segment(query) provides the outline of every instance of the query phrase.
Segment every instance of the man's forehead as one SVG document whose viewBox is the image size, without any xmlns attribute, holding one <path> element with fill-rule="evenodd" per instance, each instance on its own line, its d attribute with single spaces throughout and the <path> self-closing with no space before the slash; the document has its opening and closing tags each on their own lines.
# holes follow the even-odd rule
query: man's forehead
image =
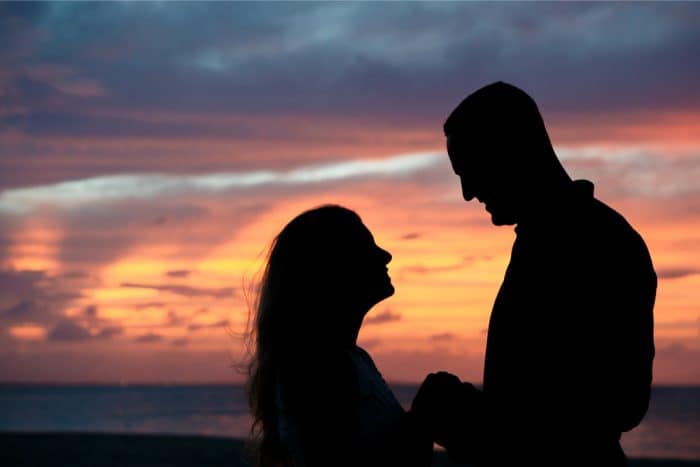
<svg viewBox="0 0 700 467">
<path fill-rule="evenodd" d="M 450 159 L 460 159 L 464 158 L 468 156 L 468 149 L 473 145 L 469 144 L 471 139 L 465 135 L 459 134 L 448 134 L 446 141 L 447 149 Z"/>
</svg>

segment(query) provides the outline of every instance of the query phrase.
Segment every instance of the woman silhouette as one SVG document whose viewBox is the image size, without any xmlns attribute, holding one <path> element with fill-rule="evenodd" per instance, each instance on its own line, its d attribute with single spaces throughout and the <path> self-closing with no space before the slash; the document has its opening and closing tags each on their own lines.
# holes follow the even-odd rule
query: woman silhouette
<svg viewBox="0 0 700 467">
<path fill-rule="evenodd" d="M 255 352 L 249 366 L 248 395 L 254 421 L 253 429 L 259 466 L 327 467 L 332 466 L 429 466 L 432 454 L 432 441 L 414 415 L 404 411 L 379 373 L 369 355 L 355 343 L 362 321 L 371 307 L 395 293 L 386 267 L 392 256 L 375 243 L 372 235 L 355 212 L 339 206 L 328 205 L 304 212 L 288 223 L 273 242 L 257 299 L 253 332 Z"/>
</svg>

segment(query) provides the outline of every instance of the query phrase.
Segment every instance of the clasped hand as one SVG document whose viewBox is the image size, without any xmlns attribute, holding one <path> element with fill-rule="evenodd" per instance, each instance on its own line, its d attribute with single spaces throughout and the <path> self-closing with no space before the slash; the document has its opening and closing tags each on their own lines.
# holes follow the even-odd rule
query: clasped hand
<svg viewBox="0 0 700 467">
<path fill-rule="evenodd" d="M 461 382 L 458 376 L 443 371 L 436 373 L 430 373 L 420 387 L 411 407 L 411 411 L 420 421 L 432 436 L 435 442 L 445 447 L 451 444 L 451 440 L 455 438 L 478 422 L 474 417 L 482 411 L 482 393 L 471 384 L 467 382 Z"/>
</svg>

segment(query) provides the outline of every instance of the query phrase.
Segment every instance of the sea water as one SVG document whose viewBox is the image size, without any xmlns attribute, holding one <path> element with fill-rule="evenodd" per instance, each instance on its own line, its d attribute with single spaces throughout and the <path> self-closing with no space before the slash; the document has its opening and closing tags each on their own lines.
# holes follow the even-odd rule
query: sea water
<svg viewBox="0 0 700 467">
<path fill-rule="evenodd" d="M 0 431 L 58 431 L 120 433 L 192 434 L 243 438 L 249 434 L 251 420 L 243 387 L 239 385 L 198 385 L 194 386 L 138 385 L 108 386 L 104 385 L 66 386 L 40 385 L 0 385 Z M 622 436 L 622 444 L 629 457 L 645 457 L 700 460 L 700 387 L 656 387 L 653 391 L 649 412 L 640 426 Z M 404 406 L 408 406 L 417 391 L 416 385 L 393 385 L 394 392 Z"/>
</svg>

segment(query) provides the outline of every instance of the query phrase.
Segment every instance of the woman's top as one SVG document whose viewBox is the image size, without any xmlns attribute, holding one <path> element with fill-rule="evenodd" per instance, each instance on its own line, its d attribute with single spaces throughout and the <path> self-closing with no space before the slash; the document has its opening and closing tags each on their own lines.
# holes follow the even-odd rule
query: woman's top
<svg viewBox="0 0 700 467">
<path fill-rule="evenodd" d="M 349 358 L 356 377 L 357 391 L 354 395 L 356 404 L 353 408 L 353 420 L 348 433 L 350 438 L 345 444 L 353 453 L 338 453 L 339 456 L 350 454 L 356 457 L 360 452 L 373 456 L 373 447 L 382 447 L 397 421 L 405 412 L 376 367 L 368 353 L 359 347 L 341 350 Z M 289 410 L 285 403 L 285 391 L 278 381 L 276 393 L 276 404 L 278 411 L 278 425 L 280 441 L 287 450 L 296 467 L 307 467 L 300 430 L 299 415 Z M 366 459 L 366 462 L 356 459 L 364 465 L 372 465 L 377 459 Z M 352 401 L 337 400 L 337 404 L 348 403 L 352 405 Z M 333 413 L 333 407 L 328 407 L 329 414 Z M 314 385 L 309 380 L 308 385 Z"/>
</svg>

